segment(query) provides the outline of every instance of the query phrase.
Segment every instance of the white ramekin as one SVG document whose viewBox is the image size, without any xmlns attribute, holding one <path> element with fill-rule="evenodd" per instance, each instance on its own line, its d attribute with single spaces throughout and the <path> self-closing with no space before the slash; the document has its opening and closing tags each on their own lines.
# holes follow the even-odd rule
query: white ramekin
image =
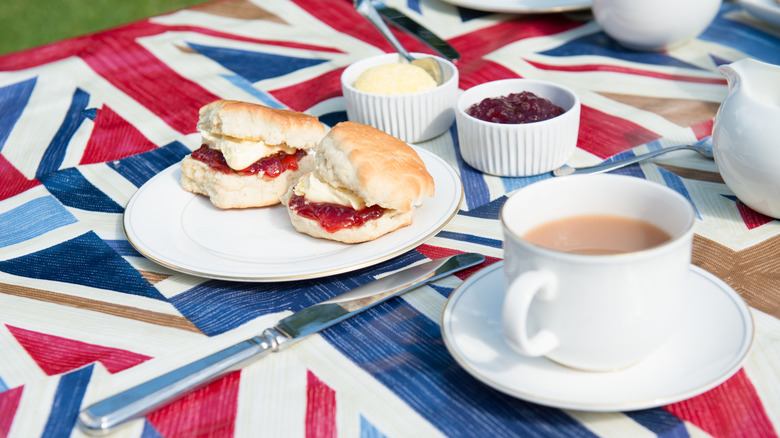
<svg viewBox="0 0 780 438">
<path fill-rule="evenodd" d="M 391 53 L 368 58 L 355 62 L 345 69 L 341 76 L 342 90 L 346 106 L 348 120 L 372 126 L 409 143 L 417 143 L 439 136 L 449 129 L 455 118 L 454 107 L 457 99 L 459 77 L 457 68 L 450 62 L 440 57 L 419 53 L 413 53 L 413 57 L 430 56 L 439 61 L 443 71 L 444 83 L 433 89 L 414 93 L 394 95 L 384 95 L 365 92 L 355 89 L 353 85 L 361 73 L 367 69 L 379 65 L 400 62 L 399 54 Z"/>
<path fill-rule="evenodd" d="M 546 81 L 526 79 L 507 79 L 480 84 L 465 91 L 458 99 L 456 105 L 456 120 L 460 149 L 464 160 L 471 166 L 485 173 L 501 176 L 530 176 L 548 172 L 564 164 L 575 152 L 578 137 L 581 105 L 578 97 L 573 91 L 561 85 Z M 466 111 L 474 104 L 481 102 L 484 98 L 494 98 L 527 91 L 545 98 L 564 109 L 563 114 L 548 120 L 521 124 L 503 124 L 483 121 L 468 115 Z"/>
</svg>

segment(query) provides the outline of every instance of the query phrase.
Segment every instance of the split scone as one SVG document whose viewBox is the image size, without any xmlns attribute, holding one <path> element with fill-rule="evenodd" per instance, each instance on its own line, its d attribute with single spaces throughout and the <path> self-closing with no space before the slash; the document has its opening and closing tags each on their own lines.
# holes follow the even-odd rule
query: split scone
<svg viewBox="0 0 780 438">
<path fill-rule="evenodd" d="M 200 108 L 197 128 L 202 134 L 202 146 L 181 161 L 181 184 L 184 190 L 208 196 L 213 204 L 221 209 L 259 207 L 280 203 L 279 199 L 300 176 L 312 170 L 314 166 L 313 152 L 326 132 L 325 126 L 315 117 L 299 112 L 272 108 L 257 104 L 228 100 L 218 100 Z"/>
<path fill-rule="evenodd" d="M 369 126 L 353 122 L 342 122 L 333 127 L 320 143 L 317 150 L 315 169 L 301 178 L 280 200 L 286 206 L 293 226 L 298 231 L 315 237 L 350 243 L 356 243 L 372 240 L 397 229 L 411 224 L 415 210 L 425 199 L 434 196 L 434 181 L 418 154 L 406 143 L 384 132 Z"/>
</svg>

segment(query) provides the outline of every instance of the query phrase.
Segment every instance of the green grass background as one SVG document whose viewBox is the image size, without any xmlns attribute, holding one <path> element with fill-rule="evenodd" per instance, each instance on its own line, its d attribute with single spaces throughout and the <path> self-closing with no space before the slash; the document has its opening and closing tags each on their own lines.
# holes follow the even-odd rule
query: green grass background
<svg viewBox="0 0 780 438">
<path fill-rule="evenodd" d="M 173 11 L 190 6 L 203 3 L 208 0 L 5 0 L 0 8 L 0 54 L 9 53 L 46 44 L 68 38 L 92 33 L 153 16 Z"/>
</svg>

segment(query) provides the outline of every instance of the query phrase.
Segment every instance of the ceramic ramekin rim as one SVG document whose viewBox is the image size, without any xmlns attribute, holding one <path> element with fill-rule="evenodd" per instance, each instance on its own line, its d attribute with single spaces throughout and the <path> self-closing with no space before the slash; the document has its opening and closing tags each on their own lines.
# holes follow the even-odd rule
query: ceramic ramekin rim
<svg viewBox="0 0 780 438">
<path fill-rule="evenodd" d="M 422 96 L 439 92 L 451 87 L 453 81 L 457 89 L 459 78 L 459 73 L 457 68 L 453 63 L 446 59 L 438 56 L 424 53 L 412 52 L 411 54 L 416 57 L 421 56 L 429 56 L 436 59 L 443 67 L 449 70 L 450 77 L 439 86 L 432 89 L 411 93 L 387 95 L 367 92 L 356 89 L 346 78 L 353 70 L 357 70 L 362 64 L 371 64 L 372 61 L 383 58 L 390 60 L 394 57 L 401 57 L 396 53 L 387 53 L 366 58 L 361 59 L 347 66 L 340 76 L 341 84 L 343 88 L 356 95 L 372 96 L 381 99 L 402 99 L 411 96 Z M 366 69 L 371 65 L 362 68 L 355 76 L 355 79 Z M 391 64 L 391 61 L 374 65 Z"/>
<path fill-rule="evenodd" d="M 565 109 L 564 113 L 556 117 L 544 120 L 522 124 L 514 124 L 510 126 L 534 126 L 538 127 L 547 124 L 551 124 L 558 123 L 563 120 L 570 117 L 574 114 L 579 114 L 581 110 L 581 102 L 577 94 L 571 89 L 561 84 L 551 81 L 536 79 L 514 78 L 500 80 L 487 82 L 476 85 L 464 91 L 458 98 L 456 102 L 455 109 L 456 114 L 472 123 L 485 126 L 507 126 L 507 124 L 503 124 L 481 120 L 468 114 L 466 111 L 468 107 L 485 99 L 491 97 L 499 97 L 501 96 L 485 95 L 475 100 L 470 97 L 483 89 L 497 87 L 501 85 L 514 83 L 521 84 L 533 84 L 545 86 L 559 90 L 563 92 L 572 98 L 571 107 Z M 469 104 L 463 104 L 468 100 Z M 524 90 L 514 91 L 519 92 Z"/>
</svg>

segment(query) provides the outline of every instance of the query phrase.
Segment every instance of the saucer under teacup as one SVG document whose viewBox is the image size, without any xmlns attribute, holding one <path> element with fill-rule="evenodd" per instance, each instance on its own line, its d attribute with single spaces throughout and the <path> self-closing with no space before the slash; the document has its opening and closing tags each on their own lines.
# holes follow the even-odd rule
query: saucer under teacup
<svg viewBox="0 0 780 438">
<path fill-rule="evenodd" d="M 696 266 L 691 266 L 686 285 L 687 317 L 673 337 L 648 357 L 637 364 L 621 370 L 609 372 L 588 372 L 566 367 L 543 357 L 525 357 L 508 346 L 501 332 L 500 316 L 504 293 L 503 262 L 498 262 L 473 275 L 452 293 L 443 312 L 441 329 L 445 344 L 454 358 L 469 374 L 495 389 L 515 397 L 551 407 L 600 412 L 638 410 L 666 405 L 698 395 L 722 383 L 740 369 L 750 350 L 754 335 L 753 321 L 748 307 L 735 291 L 718 278 Z"/>
</svg>

